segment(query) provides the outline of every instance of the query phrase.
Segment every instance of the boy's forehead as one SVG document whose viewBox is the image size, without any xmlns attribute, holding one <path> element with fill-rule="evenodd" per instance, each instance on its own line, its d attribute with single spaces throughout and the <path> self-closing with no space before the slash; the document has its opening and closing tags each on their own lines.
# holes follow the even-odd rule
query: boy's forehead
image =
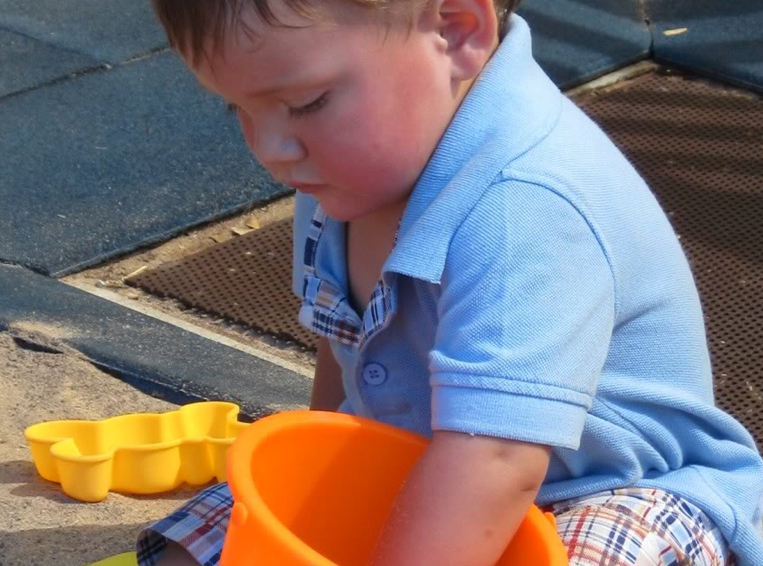
<svg viewBox="0 0 763 566">
<path fill-rule="evenodd" d="M 210 40 L 206 42 L 203 55 L 192 69 L 203 86 L 213 92 L 223 92 L 219 84 L 234 85 L 242 90 L 277 90 L 279 83 L 307 82 L 325 74 L 336 64 L 337 60 L 361 56 L 355 44 L 366 43 L 370 34 L 382 36 L 384 27 L 366 17 L 362 20 L 337 19 L 330 13 L 318 14 L 313 18 L 302 16 L 278 0 L 274 4 L 274 14 L 282 25 L 271 25 L 262 21 L 251 8 L 242 14 L 241 22 L 227 31 L 219 41 Z"/>
<path fill-rule="evenodd" d="M 281 0 L 270 0 L 276 22 L 272 23 L 264 22 L 251 6 L 243 10 L 235 22 L 231 22 L 222 35 L 217 37 L 209 37 L 205 43 L 205 51 L 208 59 L 222 58 L 229 59 L 254 56 L 263 51 L 270 56 L 276 55 L 295 41 L 315 30 L 317 20 L 308 19 L 285 6 Z"/>
<path fill-rule="evenodd" d="M 263 81 L 270 82 L 270 74 L 273 80 L 296 71 L 302 66 L 311 64 L 312 55 L 319 46 L 316 23 L 302 21 L 299 27 L 282 27 L 270 26 L 253 18 L 251 22 L 244 21 L 233 29 L 229 29 L 219 40 L 215 41 L 210 38 L 205 44 L 203 54 L 192 68 L 202 84 L 210 90 L 217 90 L 216 85 L 209 83 L 226 82 L 236 78 L 238 83 Z M 190 58 L 183 58 L 190 63 Z"/>
</svg>

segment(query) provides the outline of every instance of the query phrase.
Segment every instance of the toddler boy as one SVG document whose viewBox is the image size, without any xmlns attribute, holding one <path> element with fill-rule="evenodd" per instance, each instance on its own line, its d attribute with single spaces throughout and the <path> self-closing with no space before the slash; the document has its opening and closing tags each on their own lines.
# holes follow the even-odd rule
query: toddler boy
<svg viewBox="0 0 763 566">
<path fill-rule="evenodd" d="M 490 0 L 153 0 L 171 42 L 203 86 L 224 98 L 237 114 L 247 145 L 273 176 L 298 190 L 294 224 L 294 290 L 302 300 L 299 320 L 321 336 L 311 407 L 369 417 L 431 437 L 431 443 L 402 491 L 374 554 L 373 566 L 493 566 L 533 501 L 554 513 L 572 565 L 724 565 L 763 565 L 761 522 L 763 463 L 748 432 L 714 405 L 711 372 L 700 305 L 689 267 L 669 223 L 643 181 L 605 135 L 560 93 L 532 59 L 529 30 L 510 0 L 495 7 Z M 212 488 L 146 531 L 138 542 L 141 564 L 217 564 L 230 508 L 230 495 L 224 484 Z"/>
</svg>

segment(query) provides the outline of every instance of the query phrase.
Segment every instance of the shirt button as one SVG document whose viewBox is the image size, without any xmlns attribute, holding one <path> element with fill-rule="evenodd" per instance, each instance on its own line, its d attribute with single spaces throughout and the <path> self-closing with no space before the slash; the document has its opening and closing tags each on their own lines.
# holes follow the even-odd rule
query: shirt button
<svg viewBox="0 0 763 566">
<path fill-rule="evenodd" d="M 381 364 L 375 363 L 368 363 L 363 370 L 363 378 L 366 383 L 370 385 L 381 385 L 387 380 L 387 371 Z"/>
</svg>

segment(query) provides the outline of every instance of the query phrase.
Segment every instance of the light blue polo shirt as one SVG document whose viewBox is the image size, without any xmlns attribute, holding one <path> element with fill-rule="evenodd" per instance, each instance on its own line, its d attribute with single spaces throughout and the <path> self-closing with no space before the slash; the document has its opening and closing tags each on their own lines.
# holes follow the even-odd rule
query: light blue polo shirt
<svg viewBox="0 0 763 566">
<path fill-rule="evenodd" d="M 462 104 L 415 187 L 401 221 L 397 241 L 365 313 L 356 313 L 346 298 L 348 292 L 344 224 L 327 217 L 311 198 L 298 194 L 295 217 L 294 290 L 303 301 L 298 317 L 309 328 L 332 339 L 332 350 L 342 369 L 346 400 L 341 409 L 423 434 L 442 429 L 535 442 L 553 447 L 551 463 L 537 502 L 541 505 L 624 486 L 656 487 L 681 496 L 707 512 L 721 529 L 742 566 L 762 566 L 761 511 L 763 464 L 750 435 L 738 422 L 714 406 L 711 370 L 699 299 L 687 261 L 668 220 L 644 182 L 600 129 L 558 91 L 532 58 L 529 29 L 523 20 L 515 16 L 508 34 Z"/>
</svg>

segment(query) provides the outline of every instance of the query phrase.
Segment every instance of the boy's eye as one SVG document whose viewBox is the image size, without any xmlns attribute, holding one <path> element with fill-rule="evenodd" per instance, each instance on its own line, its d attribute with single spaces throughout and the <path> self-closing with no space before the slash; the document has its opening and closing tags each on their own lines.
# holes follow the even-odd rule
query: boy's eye
<svg viewBox="0 0 763 566">
<path fill-rule="evenodd" d="M 298 118 L 317 111 L 321 109 L 328 102 L 328 93 L 324 93 L 313 101 L 301 107 L 295 108 L 289 107 L 288 111 L 291 117 Z"/>
</svg>

